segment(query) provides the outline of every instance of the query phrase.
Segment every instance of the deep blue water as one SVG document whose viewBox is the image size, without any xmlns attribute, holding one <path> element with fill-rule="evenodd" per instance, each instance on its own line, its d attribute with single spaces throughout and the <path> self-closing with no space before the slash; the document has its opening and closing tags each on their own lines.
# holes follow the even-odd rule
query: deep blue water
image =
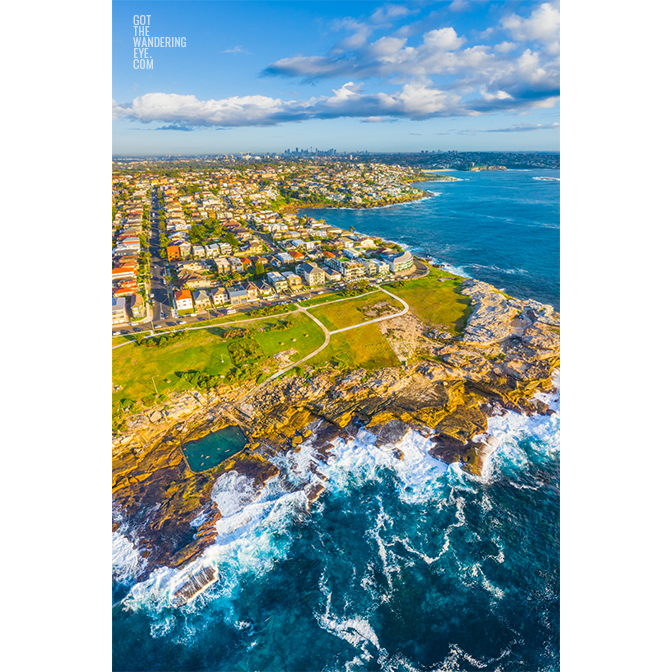
<svg viewBox="0 0 672 672">
<path fill-rule="evenodd" d="M 405 454 L 403 462 L 371 442 L 376 438 L 363 432 L 355 441 L 338 443 L 329 464 L 319 467 L 328 478 L 326 490 L 314 506 L 307 507 L 303 489 L 312 480 L 310 440 L 297 452 L 276 459 L 287 479 L 272 479 L 256 500 L 245 478 L 231 472 L 219 478 L 212 494 L 222 513 L 217 540 L 201 562 L 217 566 L 220 580 L 189 604 L 173 608 L 169 595 L 181 578 L 175 570 L 160 569 L 148 581 L 133 585 L 142 561 L 127 539 L 132 536 L 123 525 L 114 537 L 115 598 L 131 592 L 113 607 L 113 670 L 230 670 L 276 672 L 363 670 L 410 671 L 559 671 L 559 415 L 527 418 L 511 413 L 489 422 L 489 431 L 500 439 L 488 478 L 474 478 L 427 456 L 428 441 L 413 433 L 397 444 Z M 386 236 L 515 294 L 557 304 L 557 183 L 530 180 L 537 175 L 557 175 L 553 170 L 470 174 L 464 183 L 425 183 L 424 188 L 441 193 L 437 198 L 393 208 L 365 211 L 324 211 L 328 222 L 373 234 Z M 487 266 L 523 272 L 487 276 Z"/>
<path fill-rule="evenodd" d="M 419 256 L 431 257 L 455 268 L 457 272 L 490 283 L 514 296 L 533 299 L 551 304 L 559 311 L 560 181 L 534 179 L 541 177 L 559 178 L 560 170 L 513 170 L 472 173 L 452 172 L 445 174 L 461 178 L 460 182 L 424 182 L 416 185 L 437 195 L 433 198 L 400 205 L 368 210 L 342 210 L 330 209 L 306 210 L 302 212 L 347 230 L 352 226 L 362 233 L 384 237 L 407 246 Z"/>
</svg>

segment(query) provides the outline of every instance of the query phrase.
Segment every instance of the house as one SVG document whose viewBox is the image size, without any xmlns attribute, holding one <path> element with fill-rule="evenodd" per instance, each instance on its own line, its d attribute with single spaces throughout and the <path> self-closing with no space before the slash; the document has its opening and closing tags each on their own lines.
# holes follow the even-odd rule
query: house
<svg viewBox="0 0 672 672">
<path fill-rule="evenodd" d="M 275 295 L 275 291 L 272 286 L 267 281 L 261 280 L 256 283 L 258 287 L 259 291 L 259 296 L 265 298 L 271 297 Z"/>
<path fill-rule="evenodd" d="M 132 279 L 136 278 L 137 270 L 133 266 L 127 265 L 123 266 L 112 268 L 112 280 L 116 281 L 124 279 Z"/>
<path fill-rule="evenodd" d="M 178 272 L 178 283 L 180 287 L 193 289 L 209 287 L 213 284 L 209 279 L 197 272 L 184 269 Z"/>
<path fill-rule="evenodd" d="M 370 249 L 376 247 L 376 243 L 372 239 L 368 237 L 363 236 L 359 238 L 358 244 L 362 247 Z"/>
<path fill-rule="evenodd" d="M 194 307 L 198 310 L 205 309 L 209 309 L 211 306 L 210 298 L 206 291 L 202 290 L 196 290 L 193 295 L 193 301 Z"/>
<path fill-rule="evenodd" d="M 355 262 L 344 258 L 340 259 L 336 258 L 329 258 L 324 261 L 326 265 L 338 271 L 345 280 L 352 280 L 357 278 L 364 277 L 365 273 L 364 265 L 360 262 Z"/>
<path fill-rule="evenodd" d="M 325 282 L 341 282 L 342 278 L 341 274 L 336 270 L 332 268 L 326 267 L 321 267 L 321 270 L 323 270 L 325 275 Z"/>
<path fill-rule="evenodd" d="M 217 257 L 220 253 L 220 249 L 218 243 L 212 243 L 205 246 L 206 256 L 209 257 Z"/>
<path fill-rule="evenodd" d="M 289 285 L 287 279 L 283 275 L 279 273 L 274 271 L 267 272 L 267 277 L 268 281 L 272 284 L 276 292 L 280 293 L 283 290 L 287 289 Z"/>
<path fill-rule="evenodd" d="M 126 306 L 126 302 L 125 298 L 121 297 L 112 297 L 112 325 L 123 323 L 127 321 Z"/>
<path fill-rule="evenodd" d="M 412 254 L 408 250 L 403 252 L 403 254 L 396 254 L 386 257 L 385 260 L 389 267 L 390 272 L 394 274 L 410 269 L 414 264 L 414 259 Z"/>
<path fill-rule="evenodd" d="M 223 305 L 229 301 L 228 294 L 225 287 L 218 287 L 212 291 L 211 294 L 212 303 L 217 307 Z"/>
<path fill-rule="evenodd" d="M 175 260 L 180 259 L 181 253 L 180 246 L 176 245 L 168 245 L 166 248 L 167 258 L 169 262 Z"/>
<path fill-rule="evenodd" d="M 113 296 L 117 297 L 130 296 L 138 291 L 138 286 L 136 280 L 123 280 L 113 291 Z"/>
<path fill-rule="evenodd" d="M 246 254 L 252 255 L 261 254 L 264 249 L 263 244 L 259 241 L 253 238 L 249 243 L 245 249 Z"/>
<path fill-rule="evenodd" d="M 217 257 L 214 261 L 218 272 L 222 274 L 227 274 L 231 272 L 231 265 L 227 259 L 223 257 Z"/>
<path fill-rule="evenodd" d="M 290 271 L 282 273 L 282 274 L 286 279 L 290 288 L 294 290 L 301 289 L 302 285 L 301 277 L 295 273 Z"/>
<path fill-rule="evenodd" d="M 232 306 L 239 305 L 247 303 L 247 290 L 239 286 L 235 286 L 231 287 L 227 287 L 227 292 Z"/>
<path fill-rule="evenodd" d="M 225 242 L 220 242 L 219 244 L 219 248 L 222 255 L 230 255 L 231 253 L 231 246 L 229 243 Z"/>
<path fill-rule="evenodd" d="M 136 293 L 130 297 L 130 306 L 133 319 L 134 318 L 140 318 L 145 316 L 145 303 L 142 295 Z"/>
<path fill-rule="evenodd" d="M 205 248 L 203 246 L 199 245 L 194 245 L 193 248 L 193 256 L 201 258 L 206 256 Z"/>
<path fill-rule="evenodd" d="M 272 264 L 277 267 L 287 266 L 295 262 L 291 255 L 283 252 L 275 254 L 272 260 Z"/>
<path fill-rule="evenodd" d="M 247 298 L 248 302 L 253 302 L 259 300 L 259 290 L 256 284 L 250 281 L 243 284 L 244 289 L 246 289 L 247 293 Z"/>
<path fill-rule="evenodd" d="M 229 257 L 228 259 L 232 272 L 237 273 L 241 273 L 244 271 L 244 267 L 239 258 L 235 257 Z"/>
<path fill-rule="evenodd" d="M 293 250 L 291 250 L 287 253 L 292 257 L 292 261 L 295 262 L 305 259 L 305 255 L 303 253 Z"/>
<path fill-rule="evenodd" d="M 372 275 L 376 275 L 385 276 L 389 275 L 389 265 L 383 261 L 378 259 L 369 260 L 369 267 L 370 269 L 370 265 L 373 264 L 376 266 L 377 270 L 374 274 L 374 272 L 369 273 Z"/>
<path fill-rule="evenodd" d="M 184 289 L 175 293 L 174 297 L 176 302 L 177 310 L 189 310 L 193 309 L 193 304 L 191 292 L 188 290 Z"/>
<path fill-rule="evenodd" d="M 325 276 L 324 271 L 315 264 L 311 263 L 298 264 L 295 270 L 303 279 L 306 284 L 310 287 L 322 285 L 325 283 Z"/>
</svg>

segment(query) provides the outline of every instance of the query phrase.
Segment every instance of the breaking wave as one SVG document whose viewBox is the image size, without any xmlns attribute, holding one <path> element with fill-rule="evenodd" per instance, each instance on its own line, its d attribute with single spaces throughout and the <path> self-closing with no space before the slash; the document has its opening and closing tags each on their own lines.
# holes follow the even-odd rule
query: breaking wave
<svg viewBox="0 0 672 672">
<path fill-rule="evenodd" d="M 236 668 L 275 669 L 278 636 L 289 640 L 287 669 L 304 669 L 305 642 L 313 641 L 320 670 L 434 670 L 555 668 L 556 590 L 515 582 L 518 570 L 536 553 L 529 540 L 521 550 L 516 527 L 529 522 L 511 524 L 511 517 L 523 521 L 549 497 L 547 470 L 559 453 L 559 373 L 554 391 L 538 395 L 555 413 L 529 417 L 508 411 L 489 419 L 487 433 L 498 440 L 487 478 L 468 475 L 458 464 L 446 464 L 431 456 L 432 433 L 410 430 L 391 444 L 382 442 L 376 434 L 364 428 L 350 438 L 336 438 L 328 451 L 316 448 L 308 438 L 298 450 L 270 458 L 281 471 L 258 489 L 250 479 L 233 471 L 218 477 L 211 495 L 221 513 L 215 541 L 197 561 L 182 569 L 158 568 L 144 582 L 136 583 L 122 603 L 120 612 L 152 641 L 191 660 L 210 650 L 214 637 L 224 637 L 221 656 Z M 171 597 L 186 575 L 206 566 L 217 566 L 219 579 L 186 605 L 176 608 Z M 431 630 L 414 631 L 406 620 L 415 647 L 407 648 L 391 614 L 421 605 L 409 597 L 419 590 L 426 619 L 438 626 L 436 643 Z M 136 577 L 143 561 L 126 536 L 118 534 L 113 538 L 116 576 Z M 526 641 L 541 636 L 506 624 L 521 605 L 543 615 L 545 645 L 532 653 Z M 492 647 L 477 637 L 464 637 L 458 624 L 473 619 L 494 631 Z M 318 485 L 326 490 L 313 504 L 308 495 Z M 537 553 L 543 553 L 556 542 L 544 541 Z M 143 669 L 160 669 L 145 660 Z M 553 561 L 541 558 L 542 567 Z"/>
</svg>

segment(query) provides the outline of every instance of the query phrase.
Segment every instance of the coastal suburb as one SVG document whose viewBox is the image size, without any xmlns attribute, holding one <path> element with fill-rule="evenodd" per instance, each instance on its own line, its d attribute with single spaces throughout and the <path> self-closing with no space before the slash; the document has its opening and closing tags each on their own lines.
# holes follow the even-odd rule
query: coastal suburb
<svg viewBox="0 0 672 672">
<path fill-rule="evenodd" d="M 214 543 L 221 514 L 211 494 L 220 476 L 233 470 L 252 483 L 252 499 L 272 477 L 284 478 L 287 486 L 303 491 L 308 512 L 326 489 L 325 467 L 335 442 L 353 438 L 364 428 L 375 433 L 381 445 L 393 445 L 411 429 L 431 439 L 431 456 L 475 476 L 483 476 L 498 441 L 487 433 L 488 418 L 511 411 L 526 415 L 553 413 L 543 397 L 553 389 L 553 376 L 559 366 L 560 316 L 553 307 L 531 299 L 517 299 L 482 281 L 462 277 L 394 242 L 364 231 L 334 227 L 324 213 L 330 208 L 379 208 L 433 197 L 422 188 L 425 180 L 456 180 L 454 171 L 435 173 L 410 163 L 329 156 L 114 158 L 112 181 L 112 364 L 113 530 L 123 531 L 140 551 L 141 565 L 136 579 L 142 580 L 162 566 L 182 570 L 168 592 L 174 605 L 186 604 L 218 580 L 217 563 L 207 561 L 207 549 Z M 282 474 L 277 457 L 299 453 L 307 441 L 312 445 L 310 466 L 294 475 Z M 507 170 L 502 164 L 468 162 L 460 170 Z"/>
</svg>

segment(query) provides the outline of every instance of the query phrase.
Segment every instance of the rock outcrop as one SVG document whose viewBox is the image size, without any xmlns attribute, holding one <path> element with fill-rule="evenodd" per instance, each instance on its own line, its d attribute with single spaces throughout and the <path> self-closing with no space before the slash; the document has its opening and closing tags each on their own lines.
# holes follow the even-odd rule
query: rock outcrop
<svg viewBox="0 0 672 672">
<path fill-rule="evenodd" d="M 461 337 L 440 329 L 427 329 L 410 313 L 380 325 L 381 332 L 388 340 L 401 333 L 412 335 L 394 350 L 407 362 L 404 366 L 371 371 L 362 369 L 342 373 L 337 370 L 314 370 L 312 377 L 286 376 L 256 389 L 253 383 L 203 394 L 198 392 L 177 394 L 168 403 L 127 419 L 127 429 L 113 440 L 113 493 L 116 513 L 134 533 L 133 540 L 147 558 L 146 572 L 159 565 L 180 567 L 197 557 L 217 536 L 216 523 L 221 515 L 210 497 L 215 480 L 226 471 L 232 470 L 251 478 L 258 488 L 280 470 L 268 459 L 279 452 L 298 450 L 307 439 L 327 457 L 330 445 L 338 437 L 353 437 L 363 426 L 377 434 L 380 445 L 395 443 L 412 428 L 433 439 L 432 455 L 447 462 L 459 462 L 465 471 L 481 475 L 495 444 L 487 434 L 488 416 L 508 409 L 527 414 L 549 411 L 534 395 L 536 391 L 551 391 L 553 374 L 559 363 L 559 315 L 551 306 L 509 298 L 485 283 L 473 281 L 463 290 L 473 298 L 473 312 Z M 192 472 L 180 448 L 186 442 L 230 424 L 241 426 L 249 440 L 244 450 L 204 473 Z M 316 500 L 325 486 L 314 483 L 307 495 L 308 502 Z"/>
</svg>

